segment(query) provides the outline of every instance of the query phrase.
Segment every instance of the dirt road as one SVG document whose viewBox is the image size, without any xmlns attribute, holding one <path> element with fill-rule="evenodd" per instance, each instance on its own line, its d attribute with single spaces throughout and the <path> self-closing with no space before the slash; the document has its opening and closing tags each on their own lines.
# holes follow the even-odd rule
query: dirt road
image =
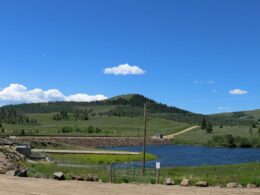
<svg viewBox="0 0 260 195">
<path fill-rule="evenodd" d="M 214 188 L 212 187 L 208 188 L 186 187 L 173 186 L 153 185 L 146 185 L 124 184 L 115 184 L 93 183 L 84 182 L 76 181 L 57 181 L 48 179 L 23 178 L 0 175 L 0 194 L 3 195 L 86 195 L 90 194 L 97 195 L 159 195 L 222 195 L 260 195 L 260 189 L 228 189 Z"/>
<path fill-rule="evenodd" d="M 173 139 L 174 137 L 185 133 L 195 129 L 200 127 L 198 126 L 194 126 L 189 128 L 188 128 L 177 133 L 172 134 L 164 136 L 164 139 Z"/>
</svg>

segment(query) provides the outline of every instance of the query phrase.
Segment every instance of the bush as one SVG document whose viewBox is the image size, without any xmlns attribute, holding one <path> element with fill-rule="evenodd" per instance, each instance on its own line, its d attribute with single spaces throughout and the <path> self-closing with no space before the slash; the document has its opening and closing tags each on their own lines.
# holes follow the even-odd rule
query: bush
<svg viewBox="0 0 260 195">
<path fill-rule="evenodd" d="M 102 129 L 98 128 L 96 128 L 96 132 L 97 134 L 102 132 Z"/>
<path fill-rule="evenodd" d="M 236 146 L 236 147 L 240 147 L 247 148 L 252 147 L 252 143 L 250 143 L 249 139 L 248 139 L 244 137 L 238 137 L 240 136 L 236 137 L 234 141 Z"/>
<path fill-rule="evenodd" d="M 213 144 L 215 145 L 229 147 L 235 147 L 234 140 L 233 136 L 229 134 L 228 135 L 220 136 L 213 136 L 212 141 Z"/>
<path fill-rule="evenodd" d="M 128 178 L 123 178 L 123 182 L 125 183 L 129 183 L 129 182 Z"/>
<path fill-rule="evenodd" d="M 150 184 L 155 184 L 156 182 L 156 180 L 154 179 L 150 179 Z"/>
<path fill-rule="evenodd" d="M 95 133 L 94 132 L 94 127 L 93 126 L 89 126 L 87 130 L 89 134 Z"/>
<path fill-rule="evenodd" d="M 22 129 L 19 131 L 19 135 L 22 136 L 26 135 L 26 133 L 24 129 Z"/>
<path fill-rule="evenodd" d="M 81 129 L 77 127 L 76 130 L 77 133 L 80 133 L 81 131 Z"/>
<path fill-rule="evenodd" d="M 1 134 L 5 134 L 5 130 L 2 126 L 2 128 L 0 128 L 1 130 Z"/>
<path fill-rule="evenodd" d="M 213 129 L 213 127 L 211 123 L 208 123 L 207 128 L 206 129 L 207 133 L 212 133 Z"/>
<path fill-rule="evenodd" d="M 73 132 L 73 128 L 69 126 L 63 126 L 61 129 L 61 133 L 69 133 Z"/>
<path fill-rule="evenodd" d="M 56 121 L 63 120 L 69 120 L 68 112 L 67 111 L 63 111 L 63 109 L 61 112 L 54 115 L 53 116 L 53 120 L 58 120 Z"/>
<path fill-rule="evenodd" d="M 253 135 L 253 131 L 251 127 L 249 130 L 249 134 L 252 136 Z"/>
<path fill-rule="evenodd" d="M 250 138 L 242 137 L 236 136 L 238 137 L 234 137 L 231 135 L 224 135 L 222 136 L 213 136 L 212 140 L 208 143 L 211 145 L 217 146 L 232 147 L 240 147 L 244 148 L 255 147 L 260 147 L 260 137 L 256 138 Z"/>
</svg>

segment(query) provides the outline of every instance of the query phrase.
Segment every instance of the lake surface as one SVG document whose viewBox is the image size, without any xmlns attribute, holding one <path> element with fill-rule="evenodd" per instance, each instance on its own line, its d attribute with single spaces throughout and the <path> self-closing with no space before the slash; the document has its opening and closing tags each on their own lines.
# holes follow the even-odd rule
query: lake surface
<svg viewBox="0 0 260 195">
<path fill-rule="evenodd" d="M 260 162 L 260 149 L 254 148 L 250 148 L 246 149 L 242 148 L 216 148 L 196 146 L 191 146 L 169 145 L 153 145 L 151 146 L 147 146 L 147 152 L 158 156 L 158 159 L 148 162 L 148 164 L 155 164 L 155 162 L 160 162 L 162 167 L 185 166 L 191 166 L 212 165 L 237 164 L 241 163 L 254 162 Z M 114 150 L 140 152 L 142 151 L 142 147 L 113 147 L 111 148 L 107 148 L 105 149 Z"/>
</svg>

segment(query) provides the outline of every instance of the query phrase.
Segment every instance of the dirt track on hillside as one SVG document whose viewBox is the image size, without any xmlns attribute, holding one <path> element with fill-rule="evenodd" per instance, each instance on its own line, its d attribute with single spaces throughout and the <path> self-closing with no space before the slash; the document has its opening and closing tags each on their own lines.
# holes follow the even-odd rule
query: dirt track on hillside
<svg viewBox="0 0 260 195">
<path fill-rule="evenodd" d="M 214 188 L 212 187 L 208 188 L 186 187 L 173 186 L 153 185 L 145 185 L 123 184 L 114 184 L 96 183 L 92 183 L 76 181 L 57 181 L 48 179 L 23 178 L 0 175 L 0 194 L 3 195 L 86 195 L 90 194 L 95 195 L 260 195 L 260 189 L 228 189 Z"/>
<path fill-rule="evenodd" d="M 199 126 L 194 126 L 189 128 L 188 128 L 181 131 L 173 134 L 167 135 L 164 136 L 164 139 L 172 139 L 176 136 L 186 133 L 195 129 L 199 128 Z"/>
</svg>

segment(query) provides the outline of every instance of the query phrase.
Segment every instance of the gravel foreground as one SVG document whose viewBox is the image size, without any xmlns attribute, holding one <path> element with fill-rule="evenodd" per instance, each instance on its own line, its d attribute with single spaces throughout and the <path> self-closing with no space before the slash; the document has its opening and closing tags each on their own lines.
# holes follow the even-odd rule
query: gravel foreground
<svg viewBox="0 0 260 195">
<path fill-rule="evenodd" d="M 96 195 L 172 195 L 237 195 L 260 195 L 260 189 L 231 189 L 212 187 L 207 188 L 189 187 L 172 186 L 154 185 L 146 185 L 124 184 L 116 184 L 96 183 L 92 183 L 76 181 L 59 181 L 47 179 L 26 178 L 12 177 L 4 175 L 0 175 L 0 194 L 7 195 L 89 195 L 87 194 Z"/>
</svg>

